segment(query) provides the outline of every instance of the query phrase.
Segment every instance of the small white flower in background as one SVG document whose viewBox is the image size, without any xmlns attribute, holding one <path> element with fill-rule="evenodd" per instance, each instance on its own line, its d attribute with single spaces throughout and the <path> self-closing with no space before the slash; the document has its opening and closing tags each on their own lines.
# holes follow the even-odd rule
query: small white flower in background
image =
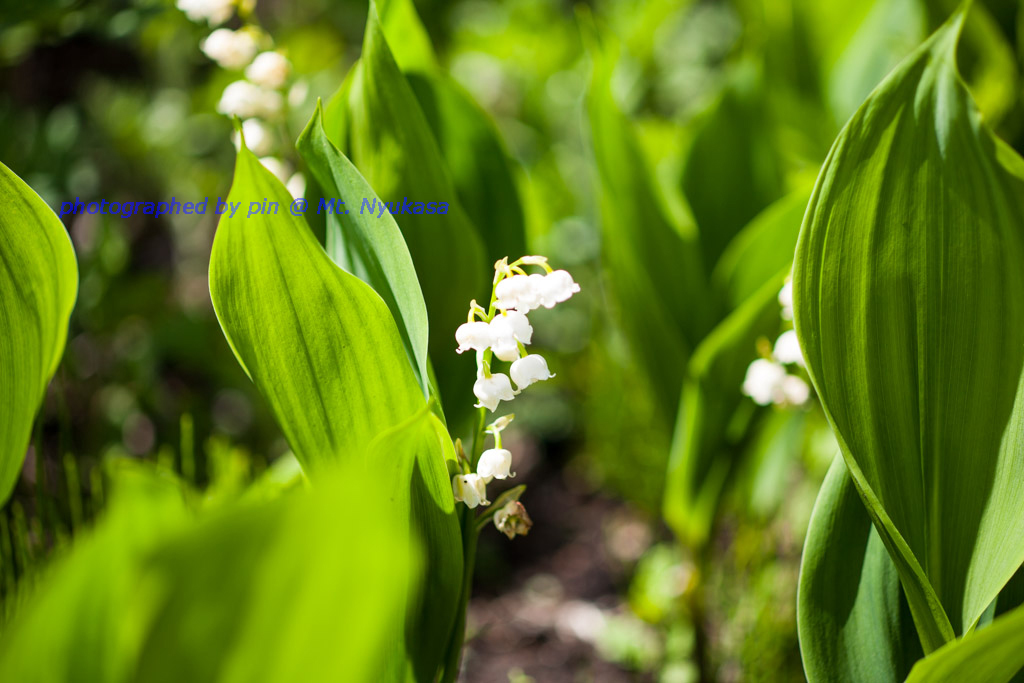
<svg viewBox="0 0 1024 683">
<path fill-rule="evenodd" d="M 279 159 L 274 157 L 263 157 L 259 159 L 261 164 L 283 183 L 287 182 L 291 173 L 291 170 L 286 163 Z"/>
<path fill-rule="evenodd" d="M 273 89 L 281 88 L 286 82 L 290 73 L 290 63 L 283 55 L 274 51 L 259 53 L 246 69 L 245 73 L 247 78 L 254 83 L 261 86 Z"/>
<path fill-rule="evenodd" d="M 778 299 L 779 303 L 782 308 L 781 317 L 785 320 L 789 321 L 793 320 L 793 304 L 792 281 L 788 279 L 783 286 L 778 295 Z"/>
<path fill-rule="evenodd" d="M 509 377 L 502 373 L 495 373 L 488 377 L 479 377 L 474 384 L 473 391 L 480 402 L 475 407 L 484 407 L 493 412 L 497 409 L 498 403 L 503 400 L 511 401 L 515 396 Z"/>
<path fill-rule="evenodd" d="M 489 505 L 490 501 L 487 500 L 486 495 L 485 482 L 483 478 L 477 474 L 466 474 L 453 476 L 452 482 L 453 492 L 455 500 L 463 502 L 470 508 L 475 508 L 479 505 Z"/>
<path fill-rule="evenodd" d="M 257 119 L 246 119 L 242 124 L 242 136 L 244 136 L 245 142 L 248 149 L 258 156 L 265 156 L 273 149 L 273 141 L 271 133 L 268 127 L 262 122 Z M 236 130 L 232 138 L 236 148 L 239 149 L 241 138 Z"/>
<path fill-rule="evenodd" d="M 214 26 L 222 24 L 232 16 L 234 7 L 234 0 L 178 0 L 176 4 L 177 8 L 184 12 L 189 19 L 194 22 L 207 21 Z"/>
<path fill-rule="evenodd" d="M 515 383 L 519 391 L 521 391 L 535 382 L 546 380 L 555 376 L 550 373 L 545 359 L 541 356 L 537 354 L 530 354 L 513 362 L 510 369 L 511 378 Z"/>
<path fill-rule="evenodd" d="M 798 338 L 795 330 L 787 330 L 780 335 L 775 344 L 773 351 L 773 356 L 778 363 L 787 364 L 798 364 L 804 367 L 804 360 Z"/>
<path fill-rule="evenodd" d="M 208 57 L 216 62 L 223 68 L 234 70 L 243 68 L 251 61 L 258 51 L 258 46 L 255 38 L 250 32 L 242 30 L 236 31 L 230 29 L 222 28 L 214 31 L 204 40 L 201 49 Z"/>
<path fill-rule="evenodd" d="M 781 396 L 783 379 L 787 376 L 784 367 L 772 361 L 764 359 L 757 359 L 749 365 L 742 387 L 743 393 L 749 396 L 759 405 L 768 405 L 775 402 L 776 397 Z"/>
<path fill-rule="evenodd" d="M 810 393 L 810 388 L 804 380 L 794 375 L 787 375 L 782 379 L 781 392 L 783 400 L 777 402 L 790 405 L 797 406 L 803 405 L 809 399 Z"/>
<path fill-rule="evenodd" d="M 486 449 L 481 455 L 477 467 L 477 474 L 488 482 L 493 478 L 500 479 L 504 479 L 515 475 L 510 473 L 512 456 L 511 452 L 506 449 L 498 448 Z"/>
<path fill-rule="evenodd" d="M 489 323 L 480 321 L 475 321 L 462 324 L 456 331 L 456 340 L 459 346 L 456 350 L 460 354 L 468 350 L 484 351 L 490 346 L 492 338 L 491 333 L 491 329 Z"/>
<path fill-rule="evenodd" d="M 494 513 L 494 523 L 496 528 L 510 539 L 518 535 L 526 535 L 532 527 L 532 522 L 524 506 L 519 501 L 511 501 Z"/>
<path fill-rule="evenodd" d="M 242 118 L 257 117 L 272 117 L 280 111 L 283 105 L 283 100 L 279 93 L 262 88 L 246 81 L 235 81 L 225 88 L 217 108 L 219 112 L 231 116 L 238 116 Z"/>
<path fill-rule="evenodd" d="M 300 198 L 304 196 L 306 185 L 305 178 L 301 172 L 296 172 L 287 180 L 286 187 L 293 198 Z"/>
<path fill-rule="evenodd" d="M 580 292 L 580 287 L 566 270 L 557 270 L 544 275 L 536 274 L 525 275 L 517 274 L 498 283 L 495 289 L 497 299 L 495 306 L 500 309 L 514 309 L 522 313 L 527 313 L 542 306 L 549 309 L 569 299 L 575 293 Z"/>
</svg>

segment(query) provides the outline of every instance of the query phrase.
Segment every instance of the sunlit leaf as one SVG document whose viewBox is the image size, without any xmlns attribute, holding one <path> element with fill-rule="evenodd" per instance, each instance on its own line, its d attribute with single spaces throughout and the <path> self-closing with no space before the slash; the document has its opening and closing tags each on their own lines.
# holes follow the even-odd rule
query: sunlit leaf
<svg viewBox="0 0 1024 683">
<path fill-rule="evenodd" d="M 1024 163 L 986 129 L 955 69 L 955 49 L 963 17 L 961 12 L 941 28 L 873 93 L 841 133 L 821 173 L 801 233 L 794 270 L 795 320 L 808 366 L 856 486 L 898 570 L 925 649 L 931 651 L 971 628 L 1024 560 L 1024 387 L 1021 383 L 1024 358 L 1024 275 L 1019 266 L 1024 255 L 1024 182 L 1019 170 Z"/>
<path fill-rule="evenodd" d="M 798 628 L 804 669 L 810 683 L 869 681 L 880 683 L 903 681 L 922 652 L 896 570 L 859 497 L 842 458 L 837 456 L 826 477 L 816 502 L 804 547 L 798 595 Z"/>
<path fill-rule="evenodd" d="M 69 317 L 77 295 L 78 269 L 70 239 L 59 219 L 33 190 L 8 168 L 0 163 L 0 312 L 0 503 L 8 498 L 17 480 L 29 444 L 33 421 L 49 381 L 58 367 L 66 342 Z"/>
<path fill-rule="evenodd" d="M 958 683 L 971 680 L 989 683 L 1007 683 L 1024 667 L 1024 607 L 1019 607 L 995 619 L 990 625 L 955 641 L 947 644 L 916 664 L 907 679 L 907 683 Z"/>
</svg>

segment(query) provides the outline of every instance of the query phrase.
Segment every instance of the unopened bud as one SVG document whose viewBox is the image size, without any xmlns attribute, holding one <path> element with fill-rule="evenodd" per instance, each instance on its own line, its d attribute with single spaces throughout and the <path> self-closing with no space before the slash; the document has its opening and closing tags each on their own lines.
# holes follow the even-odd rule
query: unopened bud
<svg viewBox="0 0 1024 683">
<path fill-rule="evenodd" d="M 519 501 L 510 501 L 494 514 L 494 523 L 497 529 L 511 539 L 518 535 L 527 535 L 532 526 L 532 522 L 524 506 Z"/>
</svg>

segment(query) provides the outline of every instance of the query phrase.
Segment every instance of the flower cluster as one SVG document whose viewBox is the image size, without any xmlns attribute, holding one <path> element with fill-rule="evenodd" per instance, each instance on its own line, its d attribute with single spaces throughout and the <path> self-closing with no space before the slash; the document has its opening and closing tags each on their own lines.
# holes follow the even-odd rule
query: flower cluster
<svg viewBox="0 0 1024 683">
<path fill-rule="evenodd" d="M 786 366 L 804 367 L 804 360 L 795 330 L 789 329 L 781 334 L 769 351 L 765 351 L 765 356 L 754 361 L 749 365 L 742 387 L 742 392 L 760 405 L 776 404 L 786 406 L 801 406 L 810 398 L 810 388 L 804 379 L 788 371 Z M 793 321 L 792 301 L 792 283 L 788 279 L 778 296 L 782 320 Z"/>
<path fill-rule="evenodd" d="M 476 406 L 494 412 L 501 401 L 509 401 L 531 384 L 553 377 L 543 356 L 526 352 L 526 346 L 532 342 L 533 328 L 526 314 L 541 307 L 550 308 L 567 300 L 581 289 L 566 270 L 553 270 L 543 256 L 525 256 L 510 264 L 506 258 L 496 262 L 490 302 L 487 310 L 472 300 L 467 321 L 456 330 L 457 352 L 476 351 L 477 377 L 473 390 L 478 402 Z M 502 448 L 501 432 L 511 421 L 512 415 L 499 418 L 484 430 L 494 437 L 494 447 L 483 451 L 474 466 L 464 456 L 460 456 L 461 471 L 452 477 L 454 498 L 472 508 L 490 504 L 485 486 L 493 480 L 513 477 L 511 451 Z M 527 533 L 533 523 L 522 504 L 512 498 L 492 515 L 496 528 L 510 538 Z M 508 374 L 491 371 L 494 358 L 510 364 Z M 525 267 L 543 267 L 544 273 L 527 273 Z"/>
<path fill-rule="evenodd" d="M 299 198 L 305 191 L 305 180 L 301 173 L 294 172 L 288 163 L 273 155 L 278 150 L 274 127 L 281 118 L 287 102 L 283 92 L 289 81 L 291 65 L 282 53 L 273 49 L 272 38 L 248 19 L 252 16 L 254 0 L 177 0 L 177 6 L 191 21 L 208 23 L 212 28 L 225 24 L 237 11 L 244 24 L 240 29 L 215 28 L 203 42 L 201 48 L 205 55 L 228 71 L 244 71 L 244 77 L 229 84 L 222 93 L 217 109 L 222 113 L 243 119 L 242 130 L 246 144 L 267 168 L 285 184 L 292 195 Z M 305 85 L 298 82 L 289 93 L 288 100 L 305 99 Z"/>
<path fill-rule="evenodd" d="M 527 316 L 530 311 L 541 307 L 550 308 L 567 300 L 580 289 L 567 271 L 551 269 L 544 256 L 525 256 L 510 264 L 504 259 L 496 263 L 491 300 L 487 310 L 472 301 L 467 322 L 456 330 L 457 353 L 476 350 L 478 371 L 474 392 L 479 402 L 475 405 L 495 412 L 500 401 L 510 401 L 521 391 L 533 383 L 551 378 L 546 360 L 538 354 L 529 354 L 525 347 L 531 343 L 533 330 Z M 495 358 L 511 364 L 508 374 L 491 372 L 491 361 Z M 527 274 L 523 266 L 541 266 L 546 274 Z M 513 391 L 512 382 L 517 386 Z"/>
</svg>

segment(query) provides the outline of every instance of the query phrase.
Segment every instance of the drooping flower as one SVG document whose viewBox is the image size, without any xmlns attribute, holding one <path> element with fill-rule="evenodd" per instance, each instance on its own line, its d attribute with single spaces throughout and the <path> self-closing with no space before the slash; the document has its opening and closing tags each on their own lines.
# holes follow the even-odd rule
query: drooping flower
<svg viewBox="0 0 1024 683">
<path fill-rule="evenodd" d="M 809 399 L 810 393 L 810 389 L 806 382 L 801 378 L 794 375 L 787 375 L 782 379 L 781 389 L 781 393 L 783 400 L 776 402 L 796 406 L 803 405 Z"/>
<path fill-rule="evenodd" d="M 775 402 L 775 398 L 781 394 L 782 382 L 787 375 L 785 369 L 777 363 L 764 359 L 757 359 L 749 365 L 742 387 L 743 393 L 749 396 L 759 405 L 768 405 Z"/>
<path fill-rule="evenodd" d="M 294 198 L 300 198 L 304 196 L 306 186 L 306 182 L 305 178 L 301 172 L 295 172 L 288 180 L 285 187 Z"/>
<path fill-rule="evenodd" d="M 492 337 L 490 325 L 487 322 L 477 321 L 462 324 L 457 328 L 455 336 L 459 345 L 456 351 L 460 354 L 470 349 L 479 351 L 483 351 L 491 345 Z"/>
<path fill-rule="evenodd" d="M 511 452 L 506 449 L 500 448 L 494 448 L 483 451 L 477 465 L 477 474 L 482 477 L 487 481 L 493 478 L 500 479 L 504 479 L 510 476 L 515 476 L 510 473 L 512 456 Z"/>
<path fill-rule="evenodd" d="M 532 339 L 533 329 L 526 315 L 522 312 L 515 310 L 509 310 L 504 312 L 503 318 L 510 323 L 516 339 L 526 345 L 530 344 Z"/>
<path fill-rule="evenodd" d="M 475 407 L 485 407 L 492 412 L 496 411 L 499 401 L 511 401 L 515 396 L 509 377 L 502 373 L 494 373 L 489 377 L 479 377 L 474 384 L 473 391 L 480 402 Z"/>
<path fill-rule="evenodd" d="M 534 276 L 516 274 L 502 280 L 496 285 L 495 290 L 496 299 L 495 306 L 500 309 L 514 309 L 524 314 L 540 305 L 540 293 L 537 289 L 537 278 L 544 278 L 538 275 Z M 536 278 L 531 280 L 531 276 Z"/>
<path fill-rule="evenodd" d="M 518 501 L 511 501 L 494 513 L 494 523 L 496 528 L 510 539 L 518 535 L 527 535 L 532 526 L 532 522 L 524 506 Z"/>
<path fill-rule="evenodd" d="M 273 147 L 273 140 L 272 135 L 269 129 L 263 122 L 257 119 L 251 118 L 242 122 L 242 136 L 244 136 L 245 143 L 248 149 L 258 156 L 265 156 L 270 153 Z M 240 148 L 240 137 L 236 131 L 233 136 L 236 148 Z"/>
<path fill-rule="evenodd" d="M 490 346 L 495 356 L 501 360 L 508 362 L 517 360 L 520 356 L 517 336 L 514 323 L 508 316 L 499 314 L 494 317 L 489 324 L 491 339 Z"/>
<path fill-rule="evenodd" d="M 541 304 L 548 309 L 569 299 L 575 293 L 580 292 L 580 287 L 573 279 L 570 273 L 564 270 L 556 270 L 545 275 L 539 285 Z"/>
<path fill-rule="evenodd" d="M 189 20 L 196 22 L 205 21 L 214 26 L 222 24 L 230 18 L 233 12 L 234 0 L 177 0 L 176 6 L 185 13 Z"/>
<path fill-rule="evenodd" d="M 782 308 L 781 317 L 785 320 L 789 321 L 793 320 L 793 305 L 792 280 L 787 280 L 778 294 L 778 299 L 779 303 Z"/>
<path fill-rule="evenodd" d="M 249 64 L 258 51 L 258 45 L 251 32 L 242 30 L 237 31 L 221 28 L 214 31 L 204 40 L 201 49 L 209 58 L 215 61 L 223 68 L 233 70 L 242 68 Z"/>
<path fill-rule="evenodd" d="M 218 111 L 229 116 L 238 116 L 242 118 L 255 117 L 271 117 L 278 113 L 283 105 L 283 101 L 281 95 L 275 91 L 267 90 L 246 81 L 235 81 L 225 88 L 218 105 Z"/>
<path fill-rule="evenodd" d="M 486 483 L 480 475 L 476 474 L 455 475 L 452 480 L 453 492 L 455 500 L 463 502 L 471 509 L 481 505 L 489 505 L 490 503 L 486 497 Z"/>
<path fill-rule="evenodd" d="M 290 72 L 290 63 L 284 56 L 274 50 L 258 54 L 245 71 L 247 78 L 254 83 L 261 86 L 273 89 L 281 88 L 287 80 Z"/>
<path fill-rule="evenodd" d="M 804 366 L 804 360 L 798 338 L 795 330 L 787 330 L 780 335 L 775 344 L 773 351 L 773 356 L 779 363 L 786 364 L 795 363 Z"/>
<path fill-rule="evenodd" d="M 549 370 L 545 359 L 541 356 L 537 354 L 530 354 L 513 362 L 510 369 L 510 374 L 512 379 L 515 383 L 517 388 L 521 391 L 535 382 L 546 380 L 554 376 Z"/>
</svg>

